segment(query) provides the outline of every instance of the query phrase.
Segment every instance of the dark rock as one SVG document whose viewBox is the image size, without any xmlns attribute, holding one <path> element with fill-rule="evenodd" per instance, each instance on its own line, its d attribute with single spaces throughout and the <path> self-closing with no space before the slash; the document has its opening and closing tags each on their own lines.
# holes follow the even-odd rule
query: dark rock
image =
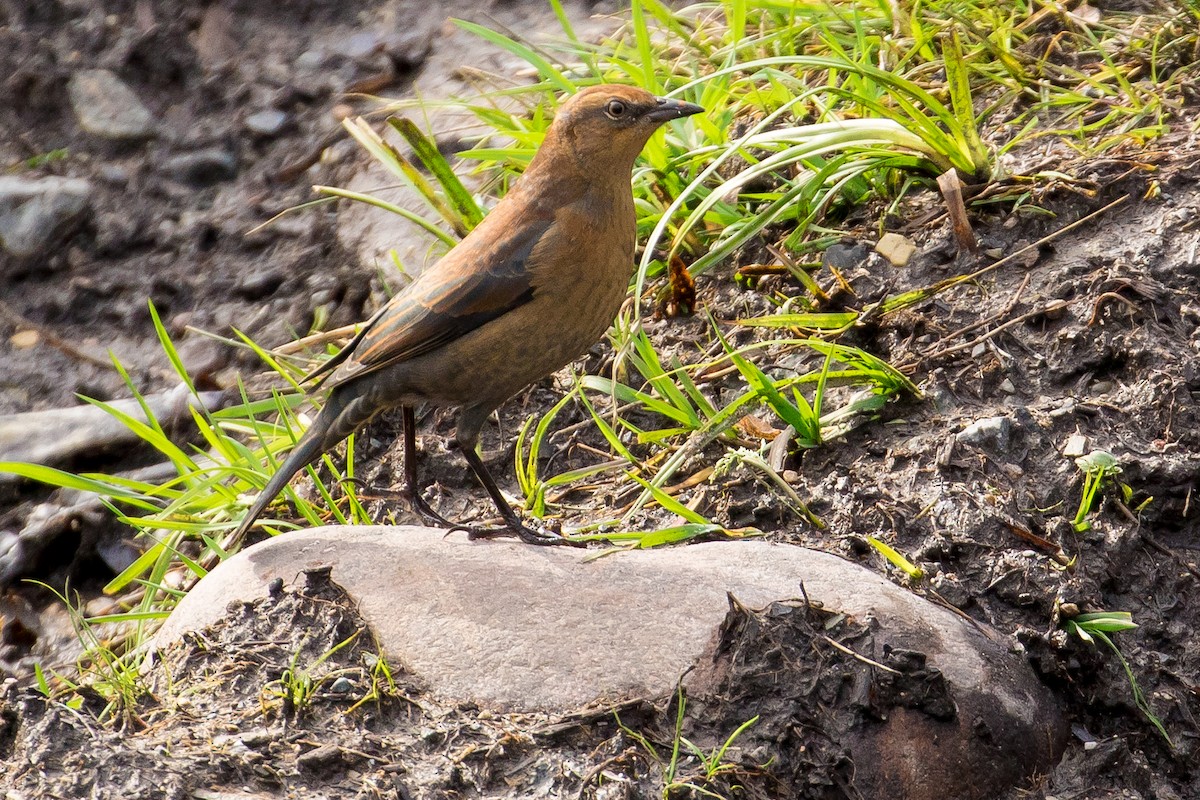
<svg viewBox="0 0 1200 800">
<path fill-rule="evenodd" d="M 857 267 L 867 260 L 871 252 L 871 248 L 866 243 L 856 243 L 848 244 L 838 243 L 830 246 L 826 249 L 823 260 L 825 265 L 843 271 Z"/>
<path fill-rule="evenodd" d="M 259 300 L 273 293 L 283 284 L 286 279 L 284 272 L 278 268 L 266 267 L 244 275 L 236 285 L 235 290 L 239 296 L 252 301 Z"/>
<path fill-rule="evenodd" d="M 204 187 L 234 179 L 238 172 L 238 160 L 234 154 L 224 149 L 216 148 L 208 148 L 174 156 L 166 160 L 163 165 L 163 170 L 175 180 L 197 187 Z"/>
<path fill-rule="evenodd" d="M 178 346 L 179 355 L 187 372 L 197 384 L 204 386 L 212 386 L 212 376 L 229 364 L 232 351 L 230 347 L 209 337 L 194 334 L 184 339 Z"/>
<path fill-rule="evenodd" d="M 330 766 L 340 761 L 342 757 L 342 751 L 338 746 L 329 744 L 320 746 L 297 757 L 297 765 L 304 769 L 314 770 Z"/>
</svg>

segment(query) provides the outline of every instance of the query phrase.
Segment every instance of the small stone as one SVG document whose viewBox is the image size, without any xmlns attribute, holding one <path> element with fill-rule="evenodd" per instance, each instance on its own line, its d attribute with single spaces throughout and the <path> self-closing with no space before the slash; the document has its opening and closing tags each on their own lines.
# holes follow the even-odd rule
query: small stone
<svg viewBox="0 0 1200 800">
<path fill-rule="evenodd" d="M 261 747 L 270 743 L 277 737 L 268 729 L 252 729 L 239 735 L 244 745 L 253 748 Z"/>
<path fill-rule="evenodd" d="M 1017 390 L 1013 382 L 1009 378 L 1005 378 L 999 386 L 1000 390 L 1008 394 L 1015 394 Z"/>
<path fill-rule="evenodd" d="M 228 364 L 231 357 L 231 349 L 208 337 L 188 336 L 178 346 L 178 355 L 186 371 L 195 381 L 204 383 L 212 380 L 212 376 Z"/>
<path fill-rule="evenodd" d="M 289 115 L 285 112 L 273 109 L 268 109 L 246 116 L 245 125 L 248 130 L 257 135 L 267 137 L 277 136 L 285 127 L 290 120 Z"/>
<path fill-rule="evenodd" d="M 316 291 L 312 295 L 312 306 L 322 306 L 333 302 L 336 296 L 334 289 L 321 289 Z"/>
<path fill-rule="evenodd" d="M 10 344 L 16 349 L 28 349 L 37 345 L 40 341 L 40 335 L 37 330 L 28 329 L 16 332 L 10 338 Z"/>
<path fill-rule="evenodd" d="M 1089 451 L 1089 442 L 1088 437 L 1082 434 L 1077 433 L 1069 436 L 1066 441 L 1063 447 L 1062 453 L 1064 457 L 1073 458 L 1082 456 Z"/>
<path fill-rule="evenodd" d="M 295 60 L 294 65 L 297 71 L 315 71 L 321 69 L 324 65 L 327 59 L 327 54 L 318 50 L 309 50 L 300 54 Z"/>
<path fill-rule="evenodd" d="M 932 586 L 944 600 L 957 608 L 965 608 L 975 599 L 956 575 L 940 573 L 932 578 L 930 582 Z"/>
<path fill-rule="evenodd" d="M 97 171 L 97 176 L 102 182 L 123 188 L 127 185 L 131 177 L 130 171 L 126 166 L 114 164 L 103 164 Z"/>
<path fill-rule="evenodd" d="M 1055 418 L 1068 415 L 1072 413 L 1076 410 L 1077 404 L 1074 398 L 1065 398 L 1057 404 L 1057 406 L 1048 412 L 1048 417 Z"/>
<path fill-rule="evenodd" d="M 21 258 L 29 258 L 43 253 L 54 244 L 83 217 L 88 209 L 92 191 L 91 184 L 85 180 L 56 177 L 32 179 L 0 175 L 0 245 L 12 255 Z"/>
<path fill-rule="evenodd" d="M 209 186 L 235 178 L 238 172 L 238 163 L 235 155 L 226 150 L 217 148 L 208 148 L 171 157 L 164 162 L 163 167 L 164 171 L 177 181 L 198 187 Z"/>
<path fill-rule="evenodd" d="M 214 737 L 212 741 L 212 747 L 214 751 L 243 756 L 252 752 L 242 739 L 235 735 L 227 734 Z"/>
<path fill-rule="evenodd" d="M 965 444 L 978 446 L 989 445 L 1001 452 L 1007 449 L 1011 437 L 1012 422 L 1008 417 L 1001 416 L 976 420 L 956 435 L 957 441 Z"/>
<path fill-rule="evenodd" d="M 336 763 L 341 757 L 341 750 L 337 745 L 330 744 L 320 746 L 297 757 L 297 765 L 302 768 L 311 769 L 316 769 Z"/>
<path fill-rule="evenodd" d="M 382 36 L 372 31 L 361 31 L 351 35 L 342 41 L 342 46 L 338 49 L 341 55 L 354 59 L 360 59 L 381 51 L 384 45 Z"/>
<path fill-rule="evenodd" d="M 432 38 L 427 31 L 414 28 L 401 32 L 394 33 L 384 37 L 384 49 L 391 61 L 397 68 L 411 70 L 419 66 L 427 59 L 431 49 Z"/>
<path fill-rule="evenodd" d="M 91 134 L 115 141 L 127 141 L 143 139 L 153 136 L 155 129 L 152 115 L 128 86 L 109 70 L 95 69 L 79 71 L 73 74 L 68 84 L 68 91 L 74 112 L 81 128 Z"/>
<path fill-rule="evenodd" d="M 346 694 L 353 690 L 353 684 L 348 678 L 341 676 L 334 681 L 331 685 L 329 691 L 335 694 Z"/>
<path fill-rule="evenodd" d="M 272 294 L 284 283 L 286 276 L 283 271 L 277 268 L 266 267 L 249 273 L 241 278 L 235 287 L 235 292 L 245 299 L 252 301 L 260 300 Z M 318 305 L 322 302 L 316 301 Z"/>
<path fill-rule="evenodd" d="M 897 233 L 889 232 L 882 235 L 874 250 L 884 257 L 895 267 L 903 267 L 907 265 L 916 251 L 916 246 L 909 238 Z"/>
<path fill-rule="evenodd" d="M 825 252 L 823 262 L 826 266 L 841 270 L 847 270 L 858 266 L 866 260 L 870 252 L 867 246 L 861 243 L 845 244 L 838 243 L 828 247 Z"/>
<path fill-rule="evenodd" d="M 1001 465 L 1001 469 L 1007 477 L 1013 480 L 1019 479 L 1025 475 L 1024 469 L 1018 464 L 1006 463 Z"/>
</svg>

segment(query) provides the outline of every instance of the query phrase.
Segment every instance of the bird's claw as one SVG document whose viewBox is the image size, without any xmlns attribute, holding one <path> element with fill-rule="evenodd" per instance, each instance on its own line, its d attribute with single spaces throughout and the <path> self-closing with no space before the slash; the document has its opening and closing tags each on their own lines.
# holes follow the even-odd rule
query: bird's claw
<svg viewBox="0 0 1200 800">
<path fill-rule="evenodd" d="M 523 525 L 517 523 L 508 525 L 492 527 L 475 527 L 460 525 L 455 526 L 450 530 L 459 530 L 467 532 L 469 540 L 488 539 L 509 536 L 514 536 L 529 544 L 539 546 L 564 546 L 585 547 L 584 543 L 575 541 L 557 534 L 540 532 Z"/>
<path fill-rule="evenodd" d="M 427 525 L 446 528 L 453 530 L 460 527 L 437 512 L 432 507 L 421 495 L 418 491 L 412 491 L 408 496 L 410 506 Z"/>
</svg>

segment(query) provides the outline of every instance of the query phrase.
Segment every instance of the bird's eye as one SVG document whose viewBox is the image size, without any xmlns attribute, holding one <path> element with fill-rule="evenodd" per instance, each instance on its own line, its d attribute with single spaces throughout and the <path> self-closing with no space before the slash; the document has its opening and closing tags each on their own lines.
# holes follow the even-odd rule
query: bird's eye
<svg viewBox="0 0 1200 800">
<path fill-rule="evenodd" d="M 627 107 L 625 103 L 619 100 L 613 100 L 608 103 L 606 110 L 607 115 L 614 119 L 622 117 L 627 112 Z"/>
</svg>

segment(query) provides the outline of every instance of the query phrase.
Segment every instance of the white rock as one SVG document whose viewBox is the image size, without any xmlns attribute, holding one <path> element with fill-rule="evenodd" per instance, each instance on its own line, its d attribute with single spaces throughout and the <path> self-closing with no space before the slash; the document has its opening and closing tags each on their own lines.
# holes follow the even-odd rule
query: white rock
<svg viewBox="0 0 1200 800">
<path fill-rule="evenodd" d="M 1008 448 L 1012 429 L 1012 422 L 1006 415 L 978 420 L 970 424 L 956 435 L 957 441 L 971 445 L 989 445 L 997 451 L 1002 452 Z"/>
<path fill-rule="evenodd" d="M 150 112 L 127 85 L 112 71 L 100 69 L 80 70 L 73 74 L 67 85 L 71 103 L 81 128 L 91 134 L 113 140 L 137 140 L 151 137 L 155 131 L 154 120 Z"/>
</svg>

